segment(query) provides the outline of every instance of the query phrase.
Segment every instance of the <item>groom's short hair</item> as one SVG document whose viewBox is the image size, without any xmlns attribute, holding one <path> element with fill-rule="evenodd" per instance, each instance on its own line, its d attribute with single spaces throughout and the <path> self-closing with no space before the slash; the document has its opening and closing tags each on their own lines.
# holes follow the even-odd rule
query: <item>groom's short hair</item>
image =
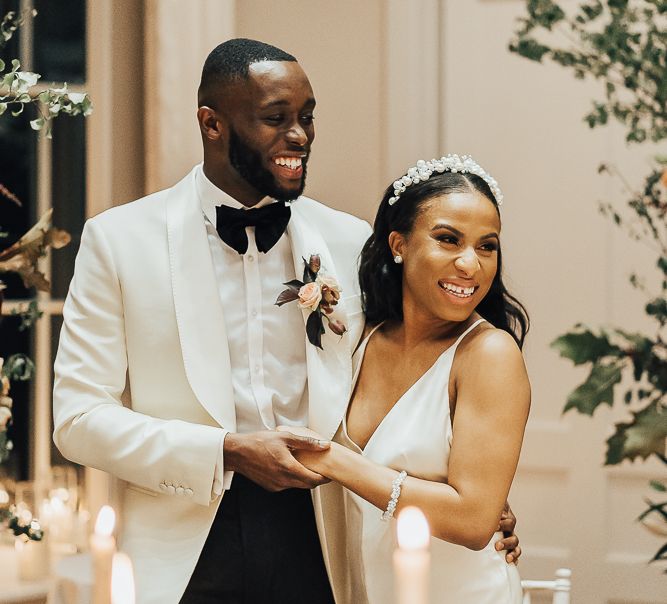
<svg viewBox="0 0 667 604">
<path fill-rule="evenodd" d="M 220 91 L 220 87 L 235 81 L 248 79 L 250 65 L 263 61 L 287 61 L 296 62 L 296 57 L 272 45 L 255 40 L 243 38 L 235 38 L 220 44 L 210 52 L 204 64 L 198 92 L 198 102 L 199 106 L 213 104 L 213 96 Z"/>
</svg>

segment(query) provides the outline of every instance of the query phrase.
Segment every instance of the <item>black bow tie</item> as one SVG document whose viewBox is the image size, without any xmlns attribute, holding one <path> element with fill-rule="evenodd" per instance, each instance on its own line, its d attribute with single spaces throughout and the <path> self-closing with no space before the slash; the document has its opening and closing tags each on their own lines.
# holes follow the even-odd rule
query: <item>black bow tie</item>
<svg viewBox="0 0 667 604">
<path fill-rule="evenodd" d="M 291 214 L 290 207 L 279 201 L 257 209 L 238 209 L 223 205 L 216 207 L 217 222 L 216 229 L 221 239 L 240 254 L 246 253 L 248 246 L 248 240 L 245 228 L 249 226 L 255 226 L 255 238 L 258 250 L 265 253 L 272 248 L 286 230 Z"/>
</svg>

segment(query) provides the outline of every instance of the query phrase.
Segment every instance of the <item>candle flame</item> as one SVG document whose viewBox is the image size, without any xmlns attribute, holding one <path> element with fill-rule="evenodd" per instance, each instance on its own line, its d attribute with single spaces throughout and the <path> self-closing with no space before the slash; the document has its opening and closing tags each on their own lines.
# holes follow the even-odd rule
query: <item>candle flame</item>
<svg viewBox="0 0 667 604">
<path fill-rule="evenodd" d="M 111 604 L 135 604 L 135 588 L 132 564 L 128 555 L 119 551 L 119 553 L 114 554 L 112 565 L 111 588 Z"/>
<path fill-rule="evenodd" d="M 115 512 L 110 506 L 106 505 L 101 508 L 96 520 L 95 529 L 95 533 L 105 536 L 111 536 L 113 532 L 115 524 Z"/>
<path fill-rule="evenodd" d="M 419 508 L 413 506 L 409 506 L 400 512 L 397 522 L 397 535 L 399 547 L 405 550 L 422 550 L 427 549 L 430 537 L 430 533 L 428 523 L 424 515 Z"/>
</svg>

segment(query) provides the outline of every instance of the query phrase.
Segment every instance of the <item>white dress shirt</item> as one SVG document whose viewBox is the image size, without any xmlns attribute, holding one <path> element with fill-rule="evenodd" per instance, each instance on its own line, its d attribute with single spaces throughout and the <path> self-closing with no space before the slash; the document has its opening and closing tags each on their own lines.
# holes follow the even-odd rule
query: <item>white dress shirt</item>
<svg viewBox="0 0 667 604">
<path fill-rule="evenodd" d="M 201 166 L 196 171 L 195 181 L 203 213 L 227 331 L 237 422 L 237 432 L 242 433 L 274 429 L 279 425 L 307 425 L 308 419 L 306 388 L 307 371 L 305 346 L 306 336 L 302 313 L 295 302 L 278 307 L 275 302 L 285 283 L 303 275 L 296 275 L 289 237 L 285 233 L 267 253 L 258 253 L 253 227 L 246 227 L 248 250 L 242 255 L 221 240 L 216 230 L 216 206 L 224 204 L 236 208 L 246 207 L 213 184 L 205 175 Z M 215 497 L 231 485 L 232 472 L 224 471 L 223 447 L 226 430 L 222 433 L 213 489 Z M 267 197 L 254 207 L 261 207 L 274 201 Z"/>
</svg>

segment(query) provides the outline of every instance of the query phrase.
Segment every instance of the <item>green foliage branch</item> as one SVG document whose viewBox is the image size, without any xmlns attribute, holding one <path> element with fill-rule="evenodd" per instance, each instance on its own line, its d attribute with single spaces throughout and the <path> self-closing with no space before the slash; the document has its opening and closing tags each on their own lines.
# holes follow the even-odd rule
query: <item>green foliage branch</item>
<svg viewBox="0 0 667 604">
<path fill-rule="evenodd" d="M 588 377 L 568 396 L 564 412 L 572 410 L 591 416 L 602 405 L 612 406 L 620 400 L 627 410 L 628 421 L 616 423 L 607 443 L 605 466 L 654 456 L 666 465 L 667 419 L 667 247 L 667 157 L 656 156 L 641 188 L 635 191 L 615 167 L 603 164 L 598 170 L 620 180 L 629 196 L 623 214 L 608 202 L 600 205 L 601 212 L 627 231 L 633 239 L 643 242 L 657 253 L 658 282 L 651 290 L 637 274 L 630 275 L 630 284 L 645 294 L 644 311 L 656 327 L 649 333 L 629 332 L 619 328 L 591 328 L 580 324 L 554 341 L 551 346 L 574 364 L 589 367 Z M 614 120 L 624 126 L 627 143 L 661 142 L 667 139 L 667 0 L 597 0 L 582 2 L 570 13 L 554 0 L 526 0 L 527 15 L 521 18 L 508 49 L 536 63 L 547 59 L 573 71 L 575 78 L 596 80 L 602 83 L 603 98 L 593 101 L 593 107 L 583 119 L 592 129 Z M 638 519 L 662 537 L 667 533 L 667 501 L 657 503 L 646 499 L 648 507 Z M 653 561 L 667 561 L 667 542 L 654 556 Z M 667 483 L 653 480 L 650 487 L 664 495 Z"/>
<path fill-rule="evenodd" d="M 48 88 L 39 92 L 34 91 L 41 74 L 20 70 L 20 62 L 16 59 L 11 60 L 11 69 L 7 70 L 7 66 L 4 61 L 0 59 L 0 116 L 9 109 L 14 117 L 21 115 L 27 106 L 33 106 L 38 113 L 38 117 L 30 121 L 30 126 L 35 130 L 44 130 L 47 137 L 51 136 L 51 121 L 60 114 L 64 114 L 73 116 L 80 115 L 88 116 L 92 111 L 92 103 L 87 93 L 73 92 L 68 90 L 66 82 L 61 88 Z M 29 16 L 34 16 L 38 13 L 34 10 L 18 15 L 14 12 L 9 12 L 4 18 L 0 26 L 0 49 L 4 48 L 16 30 L 25 20 Z"/>
<path fill-rule="evenodd" d="M 50 139 L 52 120 L 61 115 L 79 115 L 88 116 L 92 111 L 92 104 L 87 93 L 69 91 L 66 83 L 60 88 L 38 89 L 40 74 L 22 70 L 19 60 L 13 58 L 10 70 L 4 61 L 0 58 L 0 116 L 9 110 L 12 117 L 19 117 L 29 105 L 37 112 L 37 117 L 29 122 L 33 130 L 41 131 Z M 0 273 L 16 273 L 21 277 L 26 287 L 34 287 L 43 291 L 49 291 L 48 279 L 39 271 L 38 262 L 50 248 L 56 249 L 69 243 L 69 234 L 51 226 L 51 209 L 42 216 L 37 224 L 12 245 L 0 250 Z M 34 362 L 24 353 L 16 353 L 9 356 L 6 360 L 0 358 L 0 464 L 6 461 L 13 447 L 7 429 L 11 425 L 13 400 L 10 396 L 10 382 L 31 380 L 35 370 Z M 5 526 L 13 535 L 26 541 L 39 541 L 45 536 L 38 520 L 18 513 L 7 497 L 0 497 L 0 526 Z M 35 9 L 19 13 L 9 11 L 0 22 L 0 50 L 5 47 L 19 27 L 29 18 L 36 16 Z M 20 317 L 19 331 L 29 330 L 42 315 L 35 299 L 11 312 Z M 21 206 L 21 200 L 0 182 L 0 198 Z M 0 279 L 0 312 L 2 307 L 4 284 Z M 0 240 L 9 234 L 0 229 Z M 0 489 L 0 495 L 7 493 Z"/>
</svg>

